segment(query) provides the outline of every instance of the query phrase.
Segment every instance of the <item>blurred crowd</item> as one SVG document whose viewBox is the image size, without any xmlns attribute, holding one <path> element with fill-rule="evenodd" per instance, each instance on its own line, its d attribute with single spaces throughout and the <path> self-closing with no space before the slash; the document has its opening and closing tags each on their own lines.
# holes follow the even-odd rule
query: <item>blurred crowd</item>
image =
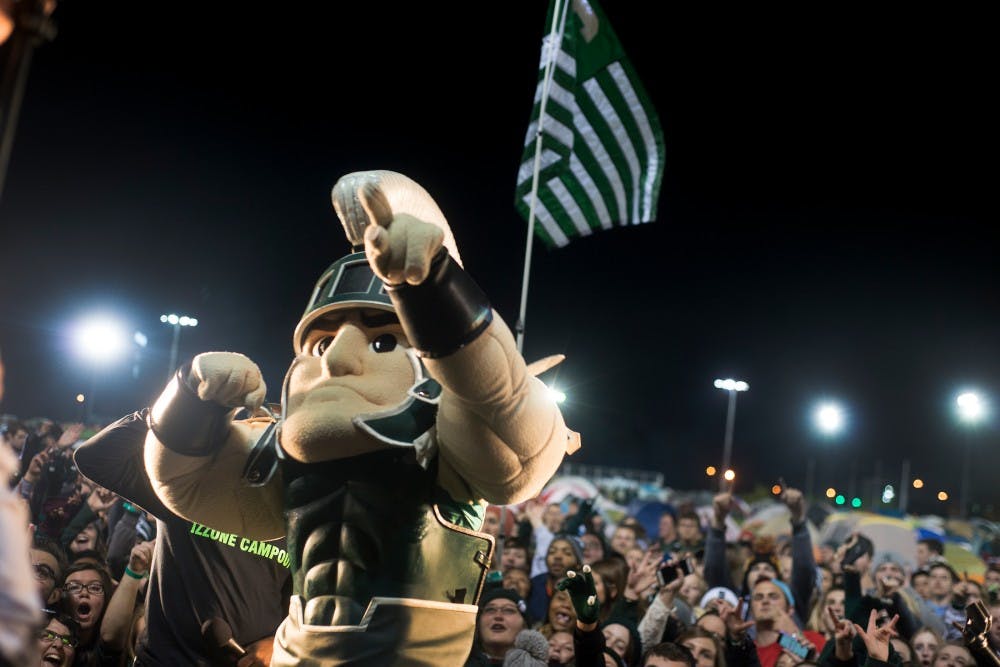
<svg viewBox="0 0 1000 667">
<path fill-rule="evenodd" d="M 497 551 L 479 603 L 476 640 L 466 665 L 530 665 L 718 667 L 877 666 L 883 663 L 916 667 L 962 667 L 999 664 L 1000 632 L 990 621 L 1000 610 L 1000 569 L 988 569 L 981 582 L 957 571 L 945 558 L 942 543 L 931 538 L 918 542 L 915 567 L 894 558 L 861 530 L 840 543 L 814 544 L 806 520 L 806 502 L 800 491 L 788 487 L 776 501 L 786 504 L 789 517 L 787 536 L 726 540 L 726 524 L 735 502 L 726 492 L 714 497 L 710 521 L 685 504 L 663 511 L 654 535 L 634 516 L 613 523 L 594 508 L 593 500 L 531 501 L 518 506 L 488 508 L 484 530 L 496 537 Z M 282 543 L 258 543 L 176 517 L 156 501 L 143 466 L 144 414 L 136 413 L 99 433 L 84 433 L 83 425 L 10 420 L 0 425 L 0 470 L 10 481 L 0 489 L 0 654 L 5 665 L 268 665 L 274 631 L 284 616 L 290 592 L 286 553 Z"/>
</svg>

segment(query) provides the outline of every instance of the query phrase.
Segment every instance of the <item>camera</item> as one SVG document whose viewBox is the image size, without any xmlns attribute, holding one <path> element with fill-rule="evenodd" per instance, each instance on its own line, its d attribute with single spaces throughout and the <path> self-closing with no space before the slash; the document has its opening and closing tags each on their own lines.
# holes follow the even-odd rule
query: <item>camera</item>
<svg viewBox="0 0 1000 667">
<path fill-rule="evenodd" d="M 686 576 L 695 572 L 694 563 L 689 555 L 672 566 L 663 563 L 657 571 L 657 578 L 658 584 L 662 587 L 674 581 L 679 577 Z"/>
</svg>

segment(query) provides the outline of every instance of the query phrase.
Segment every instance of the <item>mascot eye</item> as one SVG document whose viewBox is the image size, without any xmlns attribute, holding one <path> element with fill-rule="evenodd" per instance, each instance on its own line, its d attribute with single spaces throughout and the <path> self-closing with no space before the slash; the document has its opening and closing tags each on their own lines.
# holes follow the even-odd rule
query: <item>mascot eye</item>
<svg viewBox="0 0 1000 667">
<path fill-rule="evenodd" d="M 314 343 L 313 348 L 313 352 L 314 356 L 322 356 L 334 340 L 334 336 L 325 336 Z"/>
<path fill-rule="evenodd" d="M 382 334 L 374 339 L 371 344 L 371 348 L 378 353 L 383 353 L 390 352 L 396 348 L 397 344 L 397 340 L 395 336 L 391 334 Z"/>
</svg>

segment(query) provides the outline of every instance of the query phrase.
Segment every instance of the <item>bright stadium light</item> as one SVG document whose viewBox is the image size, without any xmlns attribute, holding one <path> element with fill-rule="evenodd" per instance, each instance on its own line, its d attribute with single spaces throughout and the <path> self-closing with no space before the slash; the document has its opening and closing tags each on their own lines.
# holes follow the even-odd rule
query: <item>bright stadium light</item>
<svg viewBox="0 0 1000 667">
<path fill-rule="evenodd" d="M 714 387 L 728 392 L 728 403 L 723 455 L 721 468 L 728 474 L 731 462 L 736 400 L 738 393 L 748 391 L 750 385 L 744 381 L 727 378 L 714 380 Z M 720 479 L 720 491 L 725 491 L 725 483 Z"/>
<path fill-rule="evenodd" d="M 102 315 L 95 315 L 87 318 L 79 323 L 75 328 L 73 335 L 75 346 L 79 354 L 88 360 L 100 364 L 111 362 L 121 355 L 126 351 L 128 338 L 125 328 L 118 320 L 110 316 Z"/>
<path fill-rule="evenodd" d="M 559 403 L 563 403 L 567 400 L 567 395 L 563 392 L 553 386 L 549 386 L 547 389 L 549 395 L 555 402 Z"/>
<path fill-rule="evenodd" d="M 971 424 L 975 424 L 982 420 L 986 413 L 986 407 L 984 399 L 977 392 L 971 391 L 967 391 L 958 395 L 956 399 L 957 411 L 960 419 L 965 422 Z"/>
<path fill-rule="evenodd" d="M 829 436 L 833 436 L 839 434 L 844 429 L 846 422 L 845 412 L 840 404 L 833 402 L 824 402 L 815 408 L 813 417 L 816 428 L 824 435 Z"/>
</svg>

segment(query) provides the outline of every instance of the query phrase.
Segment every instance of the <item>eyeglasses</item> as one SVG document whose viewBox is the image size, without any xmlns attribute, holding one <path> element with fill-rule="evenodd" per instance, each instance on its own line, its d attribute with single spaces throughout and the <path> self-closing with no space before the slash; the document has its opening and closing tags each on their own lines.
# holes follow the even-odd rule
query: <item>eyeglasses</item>
<svg viewBox="0 0 1000 667">
<path fill-rule="evenodd" d="M 40 581 L 47 580 L 54 580 L 56 576 L 53 570 L 45 564 L 33 564 L 36 579 Z"/>
<path fill-rule="evenodd" d="M 64 647 L 75 648 L 78 646 L 78 639 L 72 636 L 59 634 L 47 629 L 41 629 L 37 636 L 38 640 L 51 643 L 57 640 L 61 642 Z"/>
<path fill-rule="evenodd" d="M 84 588 L 92 595 L 104 595 L 104 590 L 103 585 L 99 582 L 92 582 L 86 585 L 84 585 L 74 582 L 64 585 L 64 590 L 71 595 L 77 595 L 81 593 Z"/>
</svg>

